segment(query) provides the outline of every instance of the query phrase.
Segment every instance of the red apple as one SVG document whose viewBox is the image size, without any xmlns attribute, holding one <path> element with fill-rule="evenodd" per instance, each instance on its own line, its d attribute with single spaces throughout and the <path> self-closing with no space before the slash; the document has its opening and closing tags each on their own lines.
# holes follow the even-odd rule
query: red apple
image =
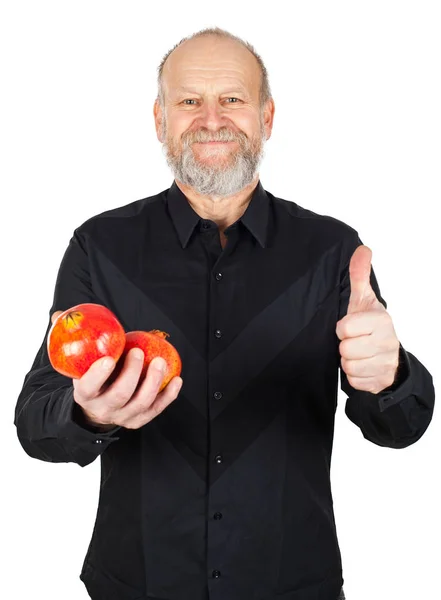
<svg viewBox="0 0 441 600">
<path fill-rule="evenodd" d="M 81 378 L 94 362 L 104 356 L 110 356 L 117 362 L 125 347 L 125 333 L 124 329 L 112 311 L 105 306 L 93 303 L 82 303 L 67 309 L 56 318 L 48 334 L 47 343 L 48 356 L 54 369 L 63 375 L 73 378 Z"/>
<path fill-rule="evenodd" d="M 179 353 L 173 345 L 165 339 L 169 334 L 159 330 L 152 330 L 148 332 L 142 331 L 130 331 L 125 334 L 125 345 L 124 350 L 110 378 L 112 381 L 116 379 L 120 373 L 129 350 L 135 347 L 142 349 L 144 353 L 144 362 L 140 377 L 140 382 L 146 375 L 148 366 L 154 357 L 161 356 L 166 362 L 166 371 L 162 382 L 159 388 L 158 393 L 163 390 L 172 378 L 181 374 L 182 364 Z"/>
</svg>

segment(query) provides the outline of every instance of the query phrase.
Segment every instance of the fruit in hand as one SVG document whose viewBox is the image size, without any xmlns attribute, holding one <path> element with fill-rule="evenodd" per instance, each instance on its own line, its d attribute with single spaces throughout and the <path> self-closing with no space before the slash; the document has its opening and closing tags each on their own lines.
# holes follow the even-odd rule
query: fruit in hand
<svg viewBox="0 0 441 600">
<path fill-rule="evenodd" d="M 130 331 L 125 334 L 125 347 L 121 357 L 110 377 L 110 381 L 116 380 L 121 370 L 128 352 L 135 347 L 140 348 L 144 353 L 144 361 L 142 370 L 140 376 L 140 382 L 145 378 L 148 366 L 153 359 L 158 356 L 162 357 L 166 362 L 166 370 L 161 384 L 159 388 L 158 393 L 163 390 L 172 378 L 176 376 L 180 376 L 182 365 L 180 355 L 174 346 L 166 340 L 169 334 L 159 330 L 152 330 L 148 332 L 144 331 Z"/>
<path fill-rule="evenodd" d="M 47 348 L 49 359 L 54 369 L 63 375 L 73 378 L 81 378 L 94 362 L 104 356 L 111 356 L 116 362 L 122 354 L 125 346 L 125 333 L 124 329 L 112 311 L 105 306 L 93 303 L 82 303 L 63 311 L 55 320 L 48 334 L 47 343 Z"/>
</svg>

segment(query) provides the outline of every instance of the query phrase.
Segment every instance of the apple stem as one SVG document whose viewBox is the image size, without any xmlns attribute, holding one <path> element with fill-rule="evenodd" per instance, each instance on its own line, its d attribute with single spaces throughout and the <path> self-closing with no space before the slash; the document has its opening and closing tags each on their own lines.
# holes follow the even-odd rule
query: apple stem
<svg viewBox="0 0 441 600">
<path fill-rule="evenodd" d="M 156 330 L 152 330 L 149 332 L 160 337 L 164 339 L 165 339 L 171 335 L 167 333 L 160 330 L 154 329 Z"/>
</svg>

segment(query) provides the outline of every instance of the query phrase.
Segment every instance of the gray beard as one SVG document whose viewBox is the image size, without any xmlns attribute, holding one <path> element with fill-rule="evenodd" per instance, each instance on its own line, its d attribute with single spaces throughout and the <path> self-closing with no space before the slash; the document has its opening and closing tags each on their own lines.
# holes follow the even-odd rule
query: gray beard
<svg viewBox="0 0 441 600">
<path fill-rule="evenodd" d="M 184 141 L 182 151 L 176 157 L 171 154 L 165 125 L 162 129 L 165 141 L 162 147 L 167 163 L 176 179 L 186 185 L 192 188 L 200 195 L 223 198 L 236 194 L 253 182 L 258 172 L 259 167 L 264 155 L 264 144 L 266 140 L 264 128 L 261 119 L 260 138 L 258 148 L 252 148 L 250 140 L 243 134 L 239 135 L 240 148 L 235 151 L 233 157 L 215 164 L 203 163 L 197 160 L 190 145 Z M 226 140 L 232 138 L 228 132 L 223 135 L 212 135 L 213 138 Z M 207 134 L 201 134 L 200 141 L 205 141 Z M 210 153 L 210 147 L 206 151 Z"/>
</svg>

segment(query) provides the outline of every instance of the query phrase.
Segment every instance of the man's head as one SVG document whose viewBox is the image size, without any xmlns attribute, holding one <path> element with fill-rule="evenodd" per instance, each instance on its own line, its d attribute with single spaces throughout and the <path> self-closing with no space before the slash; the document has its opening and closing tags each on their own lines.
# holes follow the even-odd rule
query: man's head
<svg viewBox="0 0 441 600">
<path fill-rule="evenodd" d="M 204 30 L 182 40 L 164 57 L 158 70 L 158 95 L 154 108 L 155 124 L 158 138 L 163 144 L 163 150 L 174 177 L 200 194 L 215 197 L 223 197 L 235 194 L 251 183 L 256 178 L 263 155 L 264 144 L 271 134 L 274 114 L 274 105 L 269 87 L 267 73 L 262 61 L 250 44 L 223 30 L 216 28 Z M 208 141 L 219 142 L 208 145 Z"/>
</svg>

